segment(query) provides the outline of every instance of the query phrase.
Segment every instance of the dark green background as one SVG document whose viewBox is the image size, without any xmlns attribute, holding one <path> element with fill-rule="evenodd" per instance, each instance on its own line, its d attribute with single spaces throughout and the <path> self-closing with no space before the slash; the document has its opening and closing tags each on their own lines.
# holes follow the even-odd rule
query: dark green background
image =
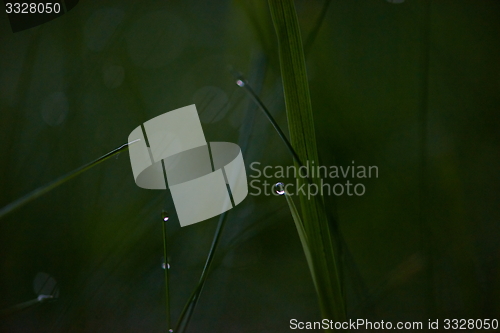
<svg viewBox="0 0 500 333">
<path fill-rule="evenodd" d="M 430 16 L 426 18 L 426 1 L 408 0 L 399 5 L 380 0 L 333 0 L 307 56 L 307 62 L 320 158 L 323 165 L 378 165 L 380 178 L 367 180 L 365 196 L 328 199 L 332 211 L 335 203 L 342 238 L 343 270 L 349 318 L 391 321 L 424 321 L 437 318 L 500 318 L 499 172 L 500 1 L 430 0 Z M 136 126 L 164 112 L 196 102 L 207 140 L 235 142 L 242 147 L 247 168 L 254 160 L 266 165 L 291 165 L 291 158 L 269 123 L 231 76 L 228 66 L 243 72 L 283 128 L 287 129 L 274 30 L 266 1 L 84 1 L 62 17 L 34 29 L 12 34 L 6 15 L 0 15 L 0 206 L 121 145 Z M 60 300 L 0 318 L 2 332 L 165 332 L 164 289 L 162 261 L 161 209 L 171 212 L 168 228 L 170 245 L 172 315 L 175 320 L 199 277 L 218 218 L 180 229 L 168 191 L 143 190 L 135 185 L 126 151 L 0 220 L 0 310 L 36 297 L 31 282 L 40 270 L 53 275 L 60 285 Z M 287 332 L 291 317 L 306 322 L 320 319 L 314 289 L 288 207 L 283 197 L 250 196 L 231 212 L 211 273 L 189 327 L 189 332 Z M 296 7 L 305 40 L 316 24 L 323 1 L 297 1 Z"/>
</svg>

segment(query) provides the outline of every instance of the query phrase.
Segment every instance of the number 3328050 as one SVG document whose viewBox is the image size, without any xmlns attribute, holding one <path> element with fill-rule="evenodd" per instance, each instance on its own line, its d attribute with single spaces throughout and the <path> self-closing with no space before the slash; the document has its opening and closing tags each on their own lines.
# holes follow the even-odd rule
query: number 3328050
<svg viewBox="0 0 500 333">
<path fill-rule="evenodd" d="M 41 14 L 44 13 L 48 14 L 53 13 L 60 13 L 61 9 L 60 3 L 6 3 L 6 13 L 9 14 L 13 13 L 16 14 L 33 14 L 37 13 Z"/>
</svg>

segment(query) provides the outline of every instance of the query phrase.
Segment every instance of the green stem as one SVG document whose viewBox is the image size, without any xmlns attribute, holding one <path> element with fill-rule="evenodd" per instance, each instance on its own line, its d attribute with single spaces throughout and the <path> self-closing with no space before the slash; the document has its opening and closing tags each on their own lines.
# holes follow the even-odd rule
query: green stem
<svg viewBox="0 0 500 333">
<path fill-rule="evenodd" d="M 307 161 L 318 164 L 318 157 L 313 116 L 305 64 L 305 60 L 300 31 L 293 0 L 269 0 L 269 5 L 278 40 L 280 63 L 291 144 L 302 162 Z M 314 275 L 317 281 L 318 299 L 323 318 L 332 319 L 336 321 L 344 321 L 346 316 L 338 263 L 336 257 L 323 201 L 321 197 L 315 197 L 311 199 L 302 194 L 300 198 L 304 229 L 306 234 L 313 264 Z M 299 177 L 298 182 L 306 186 L 313 185 L 320 187 L 318 177 L 314 178 L 312 184 L 308 184 L 307 180 Z"/>
<path fill-rule="evenodd" d="M 6 215 L 16 210 L 37 198 L 59 186 L 86 171 L 106 160 L 115 155 L 127 149 L 129 145 L 138 141 L 138 140 L 126 143 L 102 156 L 66 174 L 47 184 L 36 189 L 11 203 L 3 207 L 0 211 L 0 219 Z"/>
<path fill-rule="evenodd" d="M 220 217 L 214 236 L 211 247 L 209 251 L 200 279 L 195 289 L 188 300 L 184 307 L 174 330 L 174 332 L 179 333 L 183 332 L 186 330 L 197 303 L 199 299 L 207 278 L 214 256 L 216 250 L 223 230 L 227 219 L 228 212 L 224 212 Z"/>
<path fill-rule="evenodd" d="M 167 327 L 170 332 L 171 330 L 171 313 L 170 308 L 169 285 L 169 273 L 168 250 L 168 245 L 167 238 L 166 225 L 168 218 L 164 212 L 162 215 L 162 228 L 163 234 L 164 256 L 165 285 L 166 299 L 166 309 Z M 167 220 L 164 219 L 167 217 Z"/>
<path fill-rule="evenodd" d="M 245 78 L 241 73 L 232 73 L 237 79 L 236 84 L 246 90 L 254 101 L 261 109 L 276 131 L 286 146 L 296 163 L 298 163 L 300 167 L 303 165 L 295 150 L 293 148 L 291 144 L 265 105 L 255 92 L 251 87 L 248 82 Z"/>
</svg>

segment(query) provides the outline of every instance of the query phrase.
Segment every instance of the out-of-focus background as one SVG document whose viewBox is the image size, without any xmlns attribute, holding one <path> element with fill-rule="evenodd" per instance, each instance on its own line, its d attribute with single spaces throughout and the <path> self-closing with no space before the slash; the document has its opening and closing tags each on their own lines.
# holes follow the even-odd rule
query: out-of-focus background
<svg viewBox="0 0 500 333">
<path fill-rule="evenodd" d="M 499 172 L 500 2 L 492 0 L 470 1 L 461 0 L 435 1 L 333 0 L 324 11 L 325 1 L 296 1 L 304 42 L 321 165 L 353 165 L 378 166 L 379 177 L 363 180 L 367 192 L 362 196 L 326 197 L 329 209 L 335 212 L 341 237 L 342 267 L 348 317 L 397 322 L 452 318 L 500 318 Z M 164 112 L 195 103 L 208 141 L 237 142 L 242 149 L 249 176 L 253 174 L 249 164 L 290 166 L 293 161 L 275 131 L 246 93 L 235 84 L 229 68 L 243 73 L 286 133 L 287 128 L 275 34 L 266 1 L 152 1 L 84 0 L 63 16 L 35 28 L 12 34 L 6 14 L 0 17 L 0 207 L 125 143 L 130 131 L 143 122 Z M 198 280 L 219 218 L 180 229 L 168 191 L 143 190 L 134 184 L 128 153 L 124 151 L 0 220 L 0 311 L 35 298 L 33 279 L 42 271 L 57 280 L 60 293 L 58 300 L 0 317 L 1 332 L 159 332 L 166 331 L 161 211 L 169 211 L 168 235 L 170 258 L 172 319 L 176 319 Z M 314 290 L 290 212 L 283 196 L 249 196 L 230 212 L 212 270 L 187 332 L 288 332 L 290 318 L 308 322 L 321 319 Z"/>
</svg>

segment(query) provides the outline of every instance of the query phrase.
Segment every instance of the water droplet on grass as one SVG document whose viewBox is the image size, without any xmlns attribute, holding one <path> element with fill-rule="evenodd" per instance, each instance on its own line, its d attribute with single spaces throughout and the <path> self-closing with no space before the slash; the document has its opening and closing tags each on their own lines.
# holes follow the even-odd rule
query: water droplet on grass
<svg viewBox="0 0 500 333">
<path fill-rule="evenodd" d="M 274 187 L 275 192 L 279 195 L 281 195 L 285 194 L 284 185 L 282 182 L 279 182 L 275 184 Z"/>
<path fill-rule="evenodd" d="M 166 222 L 170 219 L 169 218 L 168 212 L 163 211 L 162 214 L 162 218 L 164 222 Z"/>
<path fill-rule="evenodd" d="M 55 299 L 59 297 L 59 288 L 55 279 L 51 276 L 43 272 L 38 272 L 33 281 L 33 287 L 34 291 L 38 296 L 38 301 L 43 301 L 47 299 Z"/>
</svg>

